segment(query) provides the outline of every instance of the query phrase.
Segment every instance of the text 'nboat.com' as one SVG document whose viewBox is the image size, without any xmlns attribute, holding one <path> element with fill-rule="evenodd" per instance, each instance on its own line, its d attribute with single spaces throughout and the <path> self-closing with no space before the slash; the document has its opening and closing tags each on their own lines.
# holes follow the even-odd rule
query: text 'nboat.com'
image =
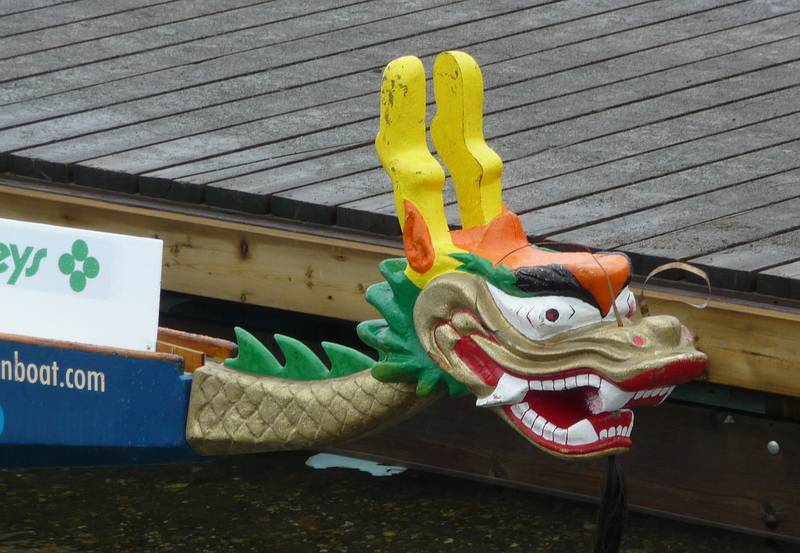
<svg viewBox="0 0 800 553">
<path fill-rule="evenodd" d="M 69 367 L 65 369 L 54 360 L 50 363 L 45 364 L 39 363 L 27 363 L 21 359 L 18 351 L 14 351 L 12 359 L 0 359 L 0 380 L 5 381 L 63 388 L 74 390 L 104 393 L 106 389 L 105 374 L 101 371 L 91 370 Z"/>
</svg>

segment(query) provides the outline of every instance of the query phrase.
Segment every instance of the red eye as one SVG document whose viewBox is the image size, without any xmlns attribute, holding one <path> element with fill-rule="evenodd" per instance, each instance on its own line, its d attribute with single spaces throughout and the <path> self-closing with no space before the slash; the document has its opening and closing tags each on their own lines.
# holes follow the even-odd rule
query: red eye
<svg viewBox="0 0 800 553">
<path fill-rule="evenodd" d="M 551 308 L 552 309 L 548 309 L 545 313 L 545 318 L 550 322 L 556 322 L 559 317 L 559 313 L 557 309 Z"/>
</svg>

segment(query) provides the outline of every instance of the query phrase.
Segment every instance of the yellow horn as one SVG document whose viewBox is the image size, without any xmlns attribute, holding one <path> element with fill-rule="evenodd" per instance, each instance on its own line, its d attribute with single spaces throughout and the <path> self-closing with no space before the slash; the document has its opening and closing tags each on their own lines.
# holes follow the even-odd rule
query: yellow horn
<svg viewBox="0 0 800 553">
<path fill-rule="evenodd" d="M 461 51 L 442 52 L 436 59 L 434 67 L 434 87 L 437 111 L 431 126 L 431 135 L 437 152 L 449 170 L 455 185 L 462 225 L 466 228 L 484 225 L 502 213 L 502 194 L 501 187 L 502 159 L 486 144 L 483 132 L 483 80 L 479 66 L 471 56 Z"/>
<path fill-rule="evenodd" d="M 413 56 L 404 56 L 389 63 L 384 71 L 381 89 L 380 127 L 375 143 L 378 156 L 385 170 L 392 180 L 399 222 L 404 231 L 407 256 L 411 247 L 425 248 L 432 258 L 432 262 L 424 264 L 424 270 L 416 271 L 410 262 L 405 274 L 418 286 L 422 288 L 434 277 L 453 270 L 460 264 L 448 254 L 463 251 L 453 245 L 445 215 L 442 194 L 445 178 L 443 169 L 429 151 L 426 136 L 426 82 L 424 68 L 420 59 Z M 407 217 L 412 217 L 415 237 L 428 233 L 424 240 L 418 240 L 413 236 L 408 240 Z M 406 202 L 410 202 L 415 209 L 413 214 L 406 214 Z M 409 246 L 409 240 L 417 242 Z"/>
</svg>

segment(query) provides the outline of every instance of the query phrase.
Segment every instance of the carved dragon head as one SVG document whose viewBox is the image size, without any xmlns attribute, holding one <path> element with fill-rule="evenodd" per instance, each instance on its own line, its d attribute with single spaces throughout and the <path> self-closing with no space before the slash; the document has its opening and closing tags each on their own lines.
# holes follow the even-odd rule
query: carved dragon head
<svg viewBox="0 0 800 553">
<path fill-rule="evenodd" d="M 444 52 L 436 59 L 433 79 L 437 112 L 431 125 L 431 138 L 455 185 L 463 229 L 449 230 L 443 204 L 444 171 L 428 149 L 426 134 L 426 78 L 421 60 L 410 56 L 396 59 L 386 67 L 382 82 L 380 128 L 375 144 L 382 163 L 393 183 L 398 216 L 402 229 L 407 263 L 390 262 L 382 267 L 387 283 L 368 292 L 368 300 L 380 308 L 388 322 L 363 322 L 359 335 L 382 353 L 372 375 L 383 380 L 418 380 L 418 393 L 428 393 L 444 382 L 453 394 L 466 389 L 477 397 L 477 405 L 494 411 L 528 440 L 549 453 L 570 456 L 609 454 L 630 448 L 633 423 L 632 407 L 660 404 L 676 385 L 696 377 L 704 368 L 707 357 L 694 348 L 692 334 L 672 316 L 641 317 L 629 286 L 631 270 L 629 259 L 620 253 L 558 252 L 530 245 L 518 217 L 503 206 L 501 195 L 502 160 L 484 141 L 482 122 L 483 84 L 479 66 L 464 52 Z"/>
</svg>

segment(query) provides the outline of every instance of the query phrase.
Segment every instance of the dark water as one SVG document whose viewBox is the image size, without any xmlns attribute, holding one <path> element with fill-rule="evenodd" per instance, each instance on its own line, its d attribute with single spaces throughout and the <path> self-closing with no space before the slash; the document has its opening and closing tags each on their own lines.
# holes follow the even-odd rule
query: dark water
<svg viewBox="0 0 800 553">
<path fill-rule="evenodd" d="M 52 553 L 74 551 L 309 552 L 514 552 L 570 553 L 590 551 L 595 510 L 593 506 L 495 486 L 414 471 L 383 478 L 345 469 L 312 470 L 304 465 L 307 454 L 283 453 L 238 458 L 195 465 L 125 468 L 0 471 L 0 551 Z M 696 526 L 635 514 L 629 516 L 623 550 L 628 553 L 670 552 L 749 553 L 797 551 L 795 547 Z"/>
</svg>

